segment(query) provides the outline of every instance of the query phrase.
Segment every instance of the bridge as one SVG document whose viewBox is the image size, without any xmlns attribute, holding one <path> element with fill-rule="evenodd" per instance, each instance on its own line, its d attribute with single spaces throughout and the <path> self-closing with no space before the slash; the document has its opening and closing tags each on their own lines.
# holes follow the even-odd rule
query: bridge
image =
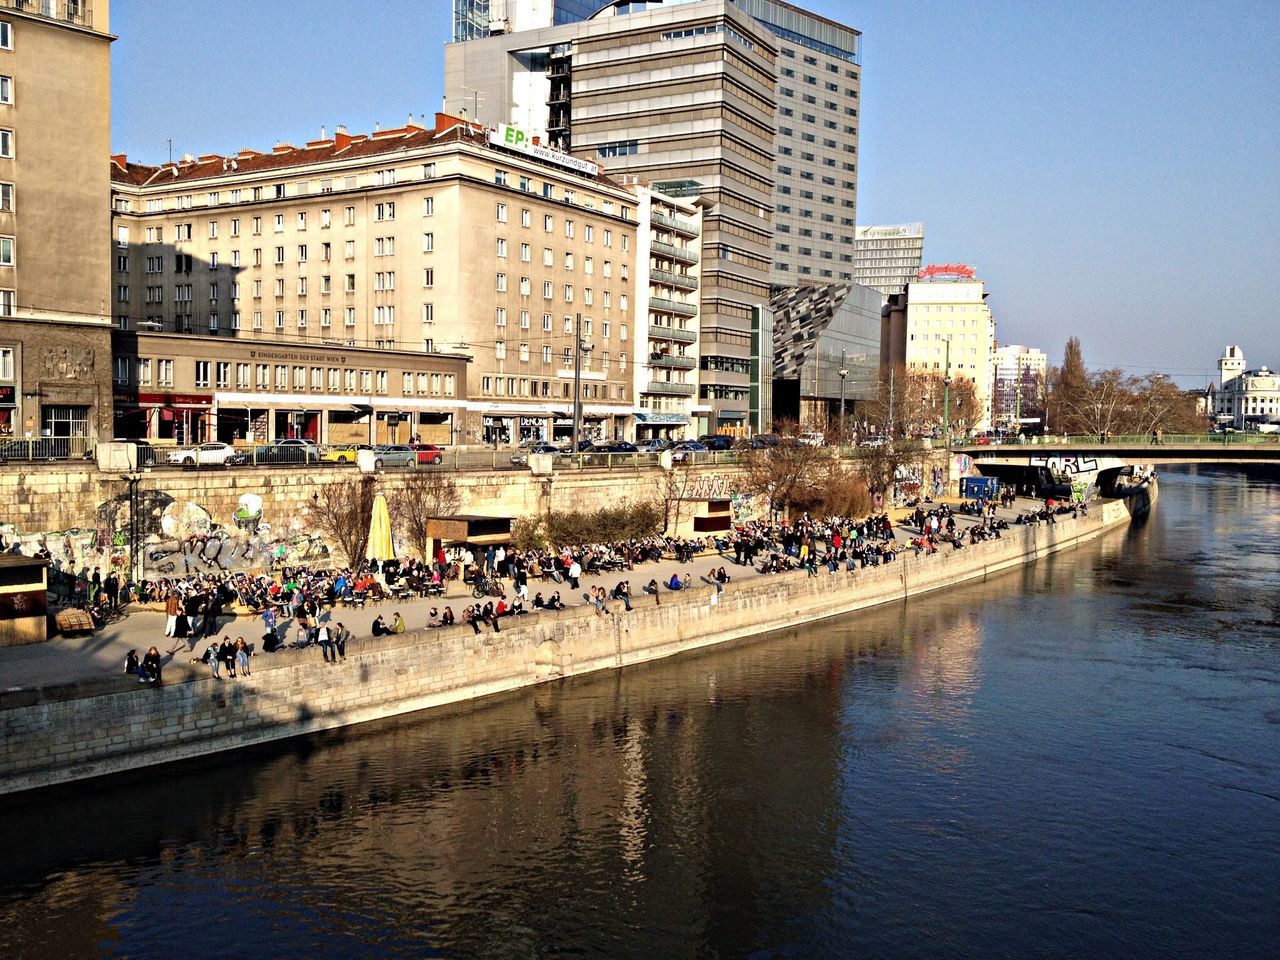
<svg viewBox="0 0 1280 960">
<path fill-rule="evenodd" d="M 1033 437 L 1028 442 L 995 444 L 957 443 L 952 445 L 952 453 L 971 455 L 976 462 L 1016 462 L 1043 458 L 1062 459 L 1073 458 L 1114 459 L 1133 464 L 1165 465 L 1191 463 L 1218 464 L 1245 463 L 1280 463 L 1280 434 L 1198 434 L 1165 436 L 1155 441 L 1149 436 L 1112 436 L 1103 441 L 1098 437 Z"/>
</svg>

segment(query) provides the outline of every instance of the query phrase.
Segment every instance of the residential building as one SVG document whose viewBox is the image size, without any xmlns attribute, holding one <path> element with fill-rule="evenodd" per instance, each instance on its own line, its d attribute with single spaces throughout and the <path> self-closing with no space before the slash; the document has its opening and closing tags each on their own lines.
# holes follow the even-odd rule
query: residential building
<svg viewBox="0 0 1280 960">
<path fill-rule="evenodd" d="M 855 284 L 839 283 L 826 285 L 786 288 L 778 293 L 771 304 L 773 319 L 773 417 L 778 421 L 793 421 L 806 431 L 838 431 L 842 412 L 850 425 L 860 413 L 858 403 L 877 399 L 880 375 L 881 294 L 876 290 Z"/>
<path fill-rule="evenodd" d="M 877 289 L 885 296 L 902 293 L 909 282 L 914 279 L 922 264 L 925 228 L 924 222 L 892 225 L 865 225 L 856 228 L 854 244 L 854 280 L 859 284 Z"/>
<path fill-rule="evenodd" d="M 927 370 L 954 378 L 963 377 L 973 381 L 976 410 L 953 410 L 952 421 L 974 430 L 990 429 L 992 421 L 992 358 L 995 342 L 995 322 L 985 301 L 987 294 L 982 280 L 976 278 L 972 269 L 960 263 L 926 267 L 919 272 L 923 278 L 909 283 L 904 294 L 891 295 L 882 315 L 881 364 L 882 378 L 887 378 L 890 369 L 901 366 L 909 370 Z"/>
<path fill-rule="evenodd" d="M 710 430 L 709 405 L 698 399 L 699 357 L 699 285 L 701 205 L 695 200 L 673 198 L 637 185 L 637 215 L 641 227 L 637 242 L 636 291 L 647 291 L 647 311 L 637 313 L 636 321 L 635 390 L 639 401 L 635 412 L 636 440 L 693 438 Z"/>
<path fill-rule="evenodd" d="M 54 446 L 61 453 L 77 453 L 95 438 L 111 435 L 110 257 L 126 253 L 85 238 L 106 238 L 111 228 L 108 206 L 109 183 L 103 159 L 109 151 L 110 81 L 109 0 L 96 0 L 91 6 L 82 0 L 0 0 L 0 437 L 51 437 L 67 441 Z"/>
<path fill-rule="evenodd" d="M 1254 370 L 1248 369 L 1242 349 L 1234 344 L 1226 347 L 1219 361 L 1220 383 L 1218 388 L 1212 391 L 1212 409 L 1217 423 L 1239 430 L 1256 429 L 1261 425 L 1280 423 L 1280 372 L 1272 371 L 1264 365 Z"/>
<path fill-rule="evenodd" d="M 1019 430 L 1020 421 L 1041 420 L 1044 413 L 1045 386 L 1048 362 L 1047 355 L 1039 349 L 1013 344 L 998 347 L 993 351 L 992 392 L 992 423 L 996 428 Z"/>
<path fill-rule="evenodd" d="M 330 371 L 347 367 L 336 357 L 364 350 L 386 350 L 395 360 L 358 369 L 415 375 L 414 396 L 423 403 L 365 415 L 413 412 L 419 434 L 449 419 L 454 443 L 509 443 L 532 439 L 568 439 L 572 429 L 575 327 L 580 317 L 584 341 L 595 349 L 583 354 L 581 380 L 585 423 L 591 436 L 629 435 L 636 402 L 628 329 L 635 324 L 636 198 L 590 163 L 528 144 L 508 130 L 491 131 L 439 114 L 433 130 L 420 123 L 354 136 L 342 129 L 301 146 L 280 143 L 270 152 L 243 150 L 228 156 L 209 154 L 151 168 L 113 157 L 115 230 L 129 239 L 114 276 L 118 329 L 204 337 L 209 360 L 234 361 L 239 349 L 227 341 L 250 341 L 257 350 L 306 352 L 306 369 Z M 440 354 L 470 358 L 464 394 L 418 393 L 416 375 L 440 372 Z M 227 432 L 222 406 L 259 408 L 237 387 L 225 398 L 213 391 L 219 433 Z M 272 418 L 267 433 L 276 436 L 288 424 Z M 258 433 L 242 422 L 234 431 Z M 364 432 L 381 435 L 376 421 Z"/>
<path fill-rule="evenodd" d="M 488 37 L 479 29 L 454 30 L 456 42 L 446 49 L 446 108 L 456 112 L 470 108 L 481 121 L 513 123 L 556 146 L 596 160 L 611 174 L 636 174 L 669 195 L 698 196 L 704 201 L 701 352 L 712 365 L 700 378 L 700 399 L 712 406 L 711 423 L 719 430 L 747 427 L 753 317 L 768 304 L 771 284 L 852 280 L 860 74 L 857 32 L 777 0 L 703 0 L 687 3 L 605 2 L 587 18 L 576 3 L 487 3 L 487 15 L 503 6 L 507 19 L 493 16 Z M 455 14 L 478 26 L 482 0 L 455 0 Z"/>
</svg>

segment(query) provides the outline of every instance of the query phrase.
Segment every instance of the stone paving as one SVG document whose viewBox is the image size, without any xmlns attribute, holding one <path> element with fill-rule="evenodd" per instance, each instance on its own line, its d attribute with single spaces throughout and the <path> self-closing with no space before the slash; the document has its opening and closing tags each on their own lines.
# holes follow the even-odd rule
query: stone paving
<svg viewBox="0 0 1280 960">
<path fill-rule="evenodd" d="M 101 678 L 122 673 L 127 651 L 136 648 L 141 656 L 153 643 L 160 650 L 165 665 L 186 663 L 203 652 L 209 640 L 175 639 L 164 636 L 165 614 L 141 609 L 89 636 L 56 637 L 44 643 L 0 649 L 0 691 L 47 686 Z M 593 585 L 612 589 L 620 580 L 630 580 L 633 606 L 656 602 L 641 589 L 651 579 L 667 582 L 673 573 L 692 575 L 695 588 L 710 589 L 698 579 L 715 567 L 724 566 L 734 582 L 762 577 L 753 567 L 734 565 L 732 552 L 726 557 L 716 553 L 704 553 L 689 564 L 679 564 L 673 559 L 640 564 L 631 569 L 581 579 L 579 591 L 572 591 L 567 584 L 529 582 L 529 601 L 540 591 L 546 597 L 558 590 L 566 606 L 585 605 L 584 593 Z M 382 615 L 387 622 L 399 610 L 410 630 L 424 627 L 431 608 L 449 605 L 460 622 L 463 609 L 474 601 L 469 588 L 457 581 L 449 582 L 447 597 L 401 601 L 386 600 L 357 609 L 344 607 L 326 608 L 320 619 L 328 623 L 342 622 L 355 636 L 368 636 L 375 617 Z M 259 616 L 242 615 L 221 618 L 218 636 L 242 637 L 256 646 L 265 629 Z M 1040 504 L 1020 498 L 1010 510 L 998 509 L 998 515 L 1008 520 Z M 917 531 L 896 526 L 908 510 L 891 511 L 898 542 L 907 542 Z M 292 620 L 283 620 L 281 634 L 289 644 L 297 636 Z M 959 529 L 966 529 L 975 519 L 957 514 Z"/>
</svg>

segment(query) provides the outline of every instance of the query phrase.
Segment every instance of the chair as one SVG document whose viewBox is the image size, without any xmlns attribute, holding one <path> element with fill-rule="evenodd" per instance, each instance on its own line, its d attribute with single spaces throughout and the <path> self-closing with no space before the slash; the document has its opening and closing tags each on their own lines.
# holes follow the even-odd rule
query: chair
<svg viewBox="0 0 1280 960">
<path fill-rule="evenodd" d="M 366 591 L 362 590 L 356 590 L 351 593 L 350 604 L 358 609 L 363 607 L 368 599 Z"/>
</svg>

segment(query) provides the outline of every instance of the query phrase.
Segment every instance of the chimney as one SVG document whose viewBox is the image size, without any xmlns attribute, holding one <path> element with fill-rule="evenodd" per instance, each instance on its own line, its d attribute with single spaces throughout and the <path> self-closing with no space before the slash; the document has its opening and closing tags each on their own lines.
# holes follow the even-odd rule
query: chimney
<svg viewBox="0 0 1280 960">
<path fill-rule="evenodd" d="M 189 153 L 182 154 L 181 161 L 182 163 L 187 164 L 194 163 L 196 158 L 193 154 Z"/>
<path fill-rule="evenodd" d="M 327 140 L 326 130 L 326 126 L 322 124 L 321 129 L 321 133 L 320 140 Z"/>
<path fill-rule="evenodd" d="M 122 168 L 127 167 L 127 153 L 111 154 L 111 159 L 114 164 Z"/>
<path fill-rule="evenodd" d="M 376 133 L 380 131 L 380 122 L 376 121 L 373 130 Z"/>
</svg>

